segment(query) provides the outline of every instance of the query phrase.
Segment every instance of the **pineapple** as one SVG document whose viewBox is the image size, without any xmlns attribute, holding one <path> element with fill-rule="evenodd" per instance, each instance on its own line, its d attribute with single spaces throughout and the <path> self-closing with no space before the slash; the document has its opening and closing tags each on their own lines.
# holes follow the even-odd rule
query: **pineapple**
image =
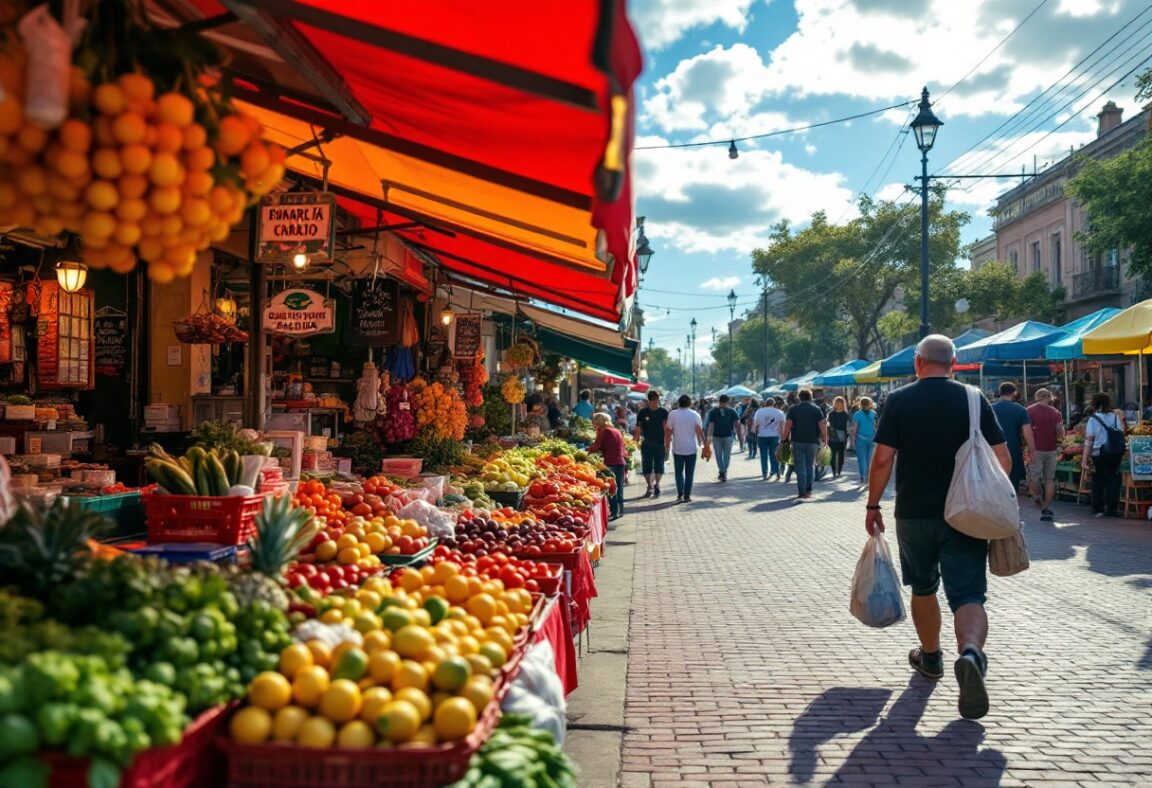
<svg viewBox="0 0 1152 788">
<path fill-rule="evenodd" d="M 230 589 L 242 606 L 250 605 L 253 601 L 260 599 L 277 609 L 287 611 L 289 599 L 281 584 L 283 571 L 310 542 L 318 527 L 310 514 L 304 508 L 294 508 L 290 495 L 284 494 L 276 498 L 270 497 L 265 498 L 262 512 L 255 518 L 256 536 L 248 542 L 251 564 L 249 570 L 233 573 L 229 579 Z"/>
<path fill-rule="evenodd" d="M 8 521 L 0 525 L 0 570 L 0 575 L 15 579 L 22 590 L 34 596 L 41 595 L 74 576 L 81 561 L 92 553 L 89 542 L 112 529 L 113 523 L 99 514 L 75 504 L 66 504 L 58 500 L 49 508 L 33 505 L 19 506 Z"/>
</svg>

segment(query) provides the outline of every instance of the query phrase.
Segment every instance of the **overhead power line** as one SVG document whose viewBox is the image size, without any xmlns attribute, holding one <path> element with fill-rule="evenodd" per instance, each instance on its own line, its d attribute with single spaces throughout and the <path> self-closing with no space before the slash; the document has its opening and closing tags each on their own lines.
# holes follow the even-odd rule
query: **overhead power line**
<svg viewBox="0 0 1152 788">
<path fill-rule="evenodd" d="M 976 71 L 1011 38 L 1019 30 L 1038 12 L 1046 5 L 1049 0 L 1041 0 L 1041 2 L 1026 16 L 994 47 L 978 62 L 955 83 L 940 96 L 936 103 L 938 104 Z"/>
<path fill-rule="evenodd" d="M 849 116 L 793 128 L 778 130 L 754 135 L 685 143 L 672 143 L 660 145 L 638 146 L 633 150 L 648 150 L 699 147 L 729 144 L 789 134 L 842 123 L 910 106 L 916 102 L 911 100 L 889 106 Z"/>
</svg>

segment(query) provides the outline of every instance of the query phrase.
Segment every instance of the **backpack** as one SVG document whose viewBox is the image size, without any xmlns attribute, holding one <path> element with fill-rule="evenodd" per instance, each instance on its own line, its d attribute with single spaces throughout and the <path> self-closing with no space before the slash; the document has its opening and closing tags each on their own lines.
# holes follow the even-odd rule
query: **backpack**
<svg viewBox="0 0 1152 788">
<path fill-rule="evenodd" d="M 967 387 L 970 436 L 957 452 L 953 474 L 945 505 L 944 518 L 950 526 L 964 534 L 978 539 L 991 540 L 1011 537 L 1020 529 L 1019 508 L 1015 488 L 982 433 L 980 422 L 980 392 L 975 388 Z"/>
<path fill-rule="evenodd" d="M 1106 435 L 1106 440 L 1100 451 L 1101 456 L 1120 456 L 1124 454 L 1126 450 L 1126 440 L 1123 430 L 1110 426 L 1097 414 L 1093 414 L 1092 418 L 1098 422 L 1105 429 Z"/>
</svg>

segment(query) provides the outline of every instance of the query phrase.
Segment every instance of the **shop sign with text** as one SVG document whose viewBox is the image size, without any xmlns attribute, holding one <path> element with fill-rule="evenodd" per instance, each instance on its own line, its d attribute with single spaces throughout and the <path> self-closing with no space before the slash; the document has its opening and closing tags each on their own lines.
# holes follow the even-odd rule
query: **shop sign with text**
<svg viewBox="0 0 1152 788">
<path fill-rule="evenodd" d="M 263 197 L 259 203 L 258 216 L 256 262 L 287 263 L 298 253 L 306 254 L 312 263 L 332 262 L 335 234 L 335 196 L 329 193 L 304 192 L 271 194 Z"/>
<path fill-rule="evenodd" d="M 290 289 L 279 293 L 264 302 L 262 317 L 263 328 L 268 334 L 298 337 L 332 333 L 335 329 L 335 306 L 334 302 L 313 291 L 302 289 Z"/>
</svg>

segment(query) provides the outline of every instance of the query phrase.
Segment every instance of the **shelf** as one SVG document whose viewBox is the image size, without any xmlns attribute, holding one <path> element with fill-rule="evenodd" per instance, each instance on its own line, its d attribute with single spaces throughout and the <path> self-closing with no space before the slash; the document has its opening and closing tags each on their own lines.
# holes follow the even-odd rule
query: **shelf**
<svg viewBox="0 0 1152 788">
<path fill-rule="evenodd" d="M 356 382 L 356 378 L 304 378 L 304 381 L 310 383 L 328 383 L 351 384 Z"/>
</svg>

